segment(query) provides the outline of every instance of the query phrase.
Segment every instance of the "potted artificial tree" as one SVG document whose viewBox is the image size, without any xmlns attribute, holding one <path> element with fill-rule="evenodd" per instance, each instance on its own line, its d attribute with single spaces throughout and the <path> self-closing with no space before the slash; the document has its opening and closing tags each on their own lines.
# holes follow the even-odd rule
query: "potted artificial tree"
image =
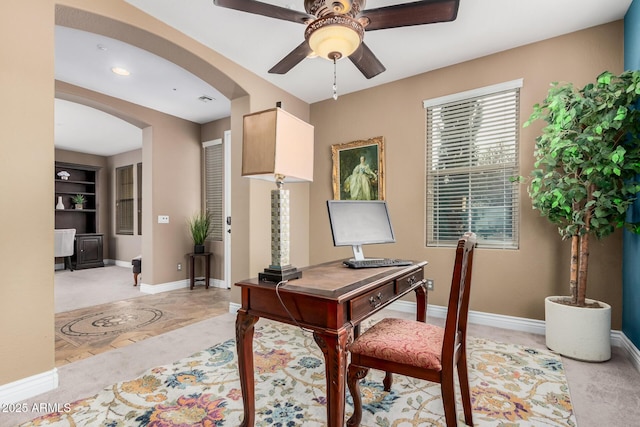
<svg viewBox="0 0 640 427">
<path fill-rule="evenodd" d="M 212 231 L 211 224 L 211 217 L 209 213 L 198 212 L 191 217 L 188 221 L 189 230 L 194 243 L 194 253 L 205 253 L 205 248 L 204 244 L 206 239 Z"/>
<path fill-rule="evenodd" d="M 534 208 L 557 226 L 562 238 L 571 240 L 570 274 L 569 283 L 570 297 L 547 297 L 545 301 L 546 346 L 565 356 L 588 361 L 604 361 L 610 359 L 610 305 L 586 298 L 590 237 L 602 238 L 623 226 L 636 233 L 640 233 L 640 225 L 626 223 L 626 212 L 640 191 L 640 113 L 637 108 L 640 97 L 640 71 L 615 74 L 604 72 L 595 81 L 578 90 L 571 84 L 553 84 L 544 101 L 536 106 L 525 126 L 540 118 L 546 122 L 541 135 L 536 138 L 535 167 L 528 189 Z"/>
</svg>

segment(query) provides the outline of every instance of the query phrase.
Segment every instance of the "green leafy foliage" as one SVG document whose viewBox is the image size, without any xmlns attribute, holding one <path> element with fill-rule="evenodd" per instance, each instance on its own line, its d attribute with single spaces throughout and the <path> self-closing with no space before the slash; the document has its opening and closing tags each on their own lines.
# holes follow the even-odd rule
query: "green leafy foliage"
<svg viewBox="0 0 640 427">
<path fill-rule="evenodd" d="M 640 230 L 639 225 L 626 223 L 626 212 L 640 191 L 640 112 L 637 107 L 640 96 L 640 71 L 630 71 L 617 75 L 607 72 L 602 73 L 595 81 L 578 90 L 571 83 L 563 84 L 553 83 L 544 102 L 535 105 L 532 114 L 524 127 L 539 119 L 547 122 L 540 136 L 536 138 L 535 154 L 535 164 L 528 190 L 534 208 L 556 225 L 563 239 L 591 235 L 601 239 L 610 234 L 617 228 L 625 226 L 634 233 Z"/>
<path fill-rule="evenodd" d="M 212 231 L 211 222 L 211 216 L 207 213 L 199 212 L 195 214 L 187 221 L 190 232 L 195 245 L 203 245 L 206 239 Z"/>
<path fill-rule="evenodd" d="M 86 199 L 84 195 L 80 194 L 77 194 L 71 197 L 72 201 L 75 204 L 82 204 L 86 202 Z"/>
</svg>

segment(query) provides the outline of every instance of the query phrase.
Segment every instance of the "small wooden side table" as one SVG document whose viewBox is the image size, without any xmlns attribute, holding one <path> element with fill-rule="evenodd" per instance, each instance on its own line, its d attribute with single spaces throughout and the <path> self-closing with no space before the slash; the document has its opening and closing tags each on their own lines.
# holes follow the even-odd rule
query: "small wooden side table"
<svg viewBox="0 0 640 427">
<path fill-rule="evenodd" d="M 190 289 L 193 290 L 195 283 L 195 258 L 200 257 L 204 257 L 205 265 L 205 288 L 207 289 L 209 288 L 210 266 L 211 252 L 206 252 L 202 253 L 188 253 L 189 261 L 189 269 L 190 285 Z"/>
</svg>

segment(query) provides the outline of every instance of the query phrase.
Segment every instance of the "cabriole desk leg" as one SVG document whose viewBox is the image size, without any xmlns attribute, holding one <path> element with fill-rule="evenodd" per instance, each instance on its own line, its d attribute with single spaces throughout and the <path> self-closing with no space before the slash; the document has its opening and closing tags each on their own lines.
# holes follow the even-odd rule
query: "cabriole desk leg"
<svg viewBox="0 0 640 427">
<path fill-rule="evenodd" d="M 353 329 L 343 329 L 338 332 L 338 335 L 324 334 L 317 332 L 313 334 L 315 340 L 325 356 L 325 368 L 327 392 L 327 427 L 344 427 L 345 401 L 345 389 L 346 379 L 347 357 L 348 353 L 346 349 L 347 345 L 353 340 Z"/>
<path fill-rule="evenodd" d="M 417 309 L 416 316 L 416 320 L 420 322 L 426 322 L 426 314 L 427 308 L 428 296 L 425 284 L 423 284 L 415 289 L 416 297 Z"/>
<path fill-rule="evenodd" d="M 253 427 L 255 422 L 255 392 L 254 375 L 253 352 L 253 346 L 254 326 L 259 318 L 248 314 L 241 309 L 237 312 L 236 323 L 236 340 L 238 359 L 239 374 L 243 399 L 244 413 L 243 421 L 239 427 Z"/>
</svg>

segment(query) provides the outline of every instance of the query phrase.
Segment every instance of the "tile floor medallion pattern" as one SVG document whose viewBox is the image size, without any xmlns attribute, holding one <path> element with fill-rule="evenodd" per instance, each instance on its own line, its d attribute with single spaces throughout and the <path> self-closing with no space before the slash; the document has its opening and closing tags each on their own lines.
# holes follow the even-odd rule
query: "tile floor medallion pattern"
<svg viewBox="0 0 640 427">
<path fill-rule="evenodd" d="M 139 297 L 55 314 L 56 366 L 60 366 L 117 348 L 123 347 L 139 341 L 183 327 L 196 322 L 228 312 L 229 290 L 211 287 L 207 289 L 199 286 L 192 291 L 187 288 L 156 294 L 150 294 Z"/>
<path fill-rule="evenodd" d="M 130 307 L 130 308 L 102 310 L 79 317 L 66 323 L 61 327 L 56 329 L 67 339 L 79 345 L 83 341 L 101 338 L 111 335 L 117 335 L 150 325 L 161 320 L 168 320 L 170 316 L 160 310 L 150 307 Z"/>
</svg>

